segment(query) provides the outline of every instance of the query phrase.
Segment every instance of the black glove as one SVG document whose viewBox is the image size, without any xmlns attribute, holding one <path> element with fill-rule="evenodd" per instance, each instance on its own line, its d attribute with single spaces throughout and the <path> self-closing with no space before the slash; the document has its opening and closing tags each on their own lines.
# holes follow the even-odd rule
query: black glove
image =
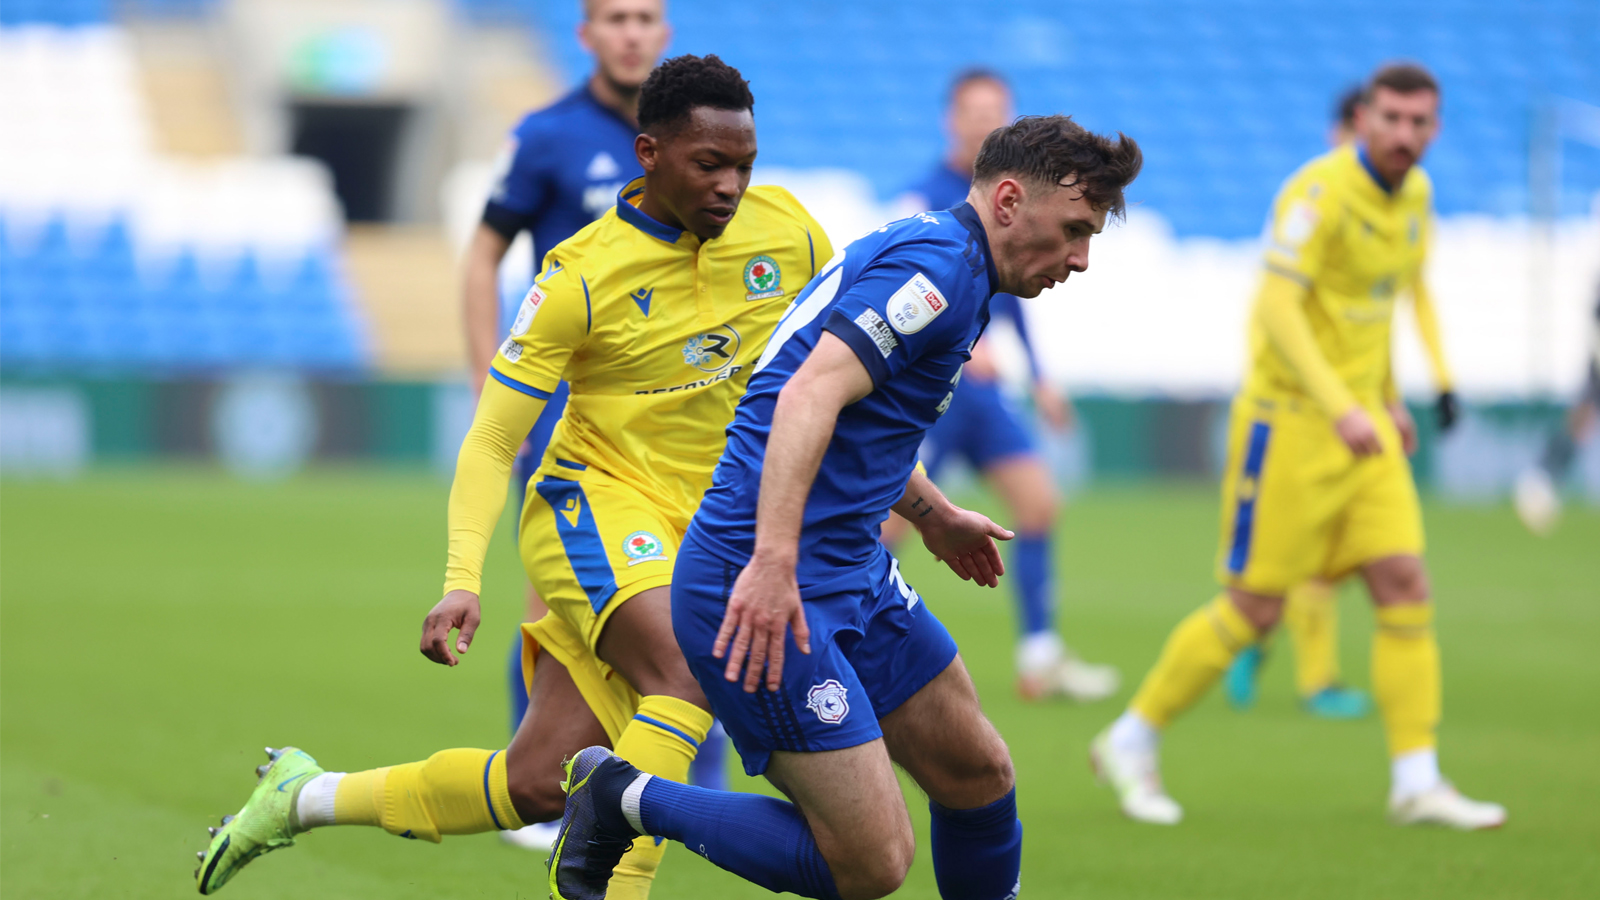
<svg viewBox="0 0 1600 900">
<path fill-rule="evenodd" d="M 1435 405 L 1437 427 L 1440 434 L 1448 433 L 1458 421 L 1460 413 L 1460 406 L 1456 394 L 1452 391 L 1444 391 L 1439 394 Z"/>
</svg>

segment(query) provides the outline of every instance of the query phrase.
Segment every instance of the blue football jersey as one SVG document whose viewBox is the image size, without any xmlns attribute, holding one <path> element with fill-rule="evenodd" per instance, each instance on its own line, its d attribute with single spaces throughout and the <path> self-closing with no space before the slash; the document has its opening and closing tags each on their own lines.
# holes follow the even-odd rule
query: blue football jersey
<svg viewBox="0 0 1600 900">
<path fill-rule="evenodd" d="M 539 258 L 612 208 L 623 185 L 642 174 L 633 149 L 638 129 L 613 110 L 599 103 L 586 83 L 550 106 L 527 115 L 517 126 L 496 164 L 495 184 L 483 215 L 483 222 L 510 240 L 523 230 L 530 231 L 534 247 L 533 271 L 540 271 Z"/>
<path fill-rule="evenodd" d="M 997 278 L 983 225 L 970 205 L 924 213 L 892 223 L 850 244 L 823 268 L 792 303 L 759 360 L 727 433 L 728 443 L 692 526 L 703 545 L 733 563 L 744 566 L 753 550 L 758 488 L 777 395 L 827 330 L 846 342 L 870 373 L 875 388 L 867 397 L 843 409 L 805 506 L 798 574 L 802 585 L 824 583 L 845 568 L 866 564 L 879 551 L 878 530 L 890 507 L 902 497 L 926 431 L 948 407 L 971 348 L 987 324 Z"/>
</svg>

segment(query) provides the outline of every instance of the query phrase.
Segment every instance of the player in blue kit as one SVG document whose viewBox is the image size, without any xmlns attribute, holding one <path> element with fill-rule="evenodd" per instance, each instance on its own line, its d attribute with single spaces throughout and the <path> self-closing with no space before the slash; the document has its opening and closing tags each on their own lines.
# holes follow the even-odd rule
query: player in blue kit
<svg viewBox="0 0 1600 900">
<path fill-rule="evenodd" d="M 601 898 L 612 864 L 639 834 L 673 839 L 755 884 L 812 898 L 876 898 L 898 890 L 911 864 L 915 841 L 893 766 L 903 767 L 930 797 L 933 864 L 942 897 L 987 900 L 1015 897 L 1020 887 L 1021 832 L 1009 752 L 983 713 L 954 641 L 878 540 L 879 525 L 892 507 L 914 523 L 930 551 L 963 577 L 994 587 L 1004 570 L 994 540 L 1012 535 L 979 514 L 955 508 L 916 467 L 916 453 L 928 429 L 949 406 L 970 350 L 987 324 L 989 299 L 1000 290 L 1029 298 L 1087 268 L 1089 241 L 1123 205 L 1123 190 L 1142 164 L 1135 142 L 1092 135 L 1064 116 L 1025 118 L 988 136 L 978 157 L 968 204 L 891 223 L 852 244 L 825 266 L 793 303 L 761 357 L 736 414 L 713 481 L 680 547 L 673 578 L 673 626 L 686 658 L 751 774 L 763 774 L 793 801 L 706 790 L 647 776 L 602 748 L 587 748 L 567 764 L 568 807 L 551 864 L 552 896 L 565 900 Z"/>
<path fill-rule="evenodd" d="M 661 0 L 586 0 L 577 38 L 595 57 L 595 69 L 582 84 L 551 105 L 526 115 L 514 129 L 496 163 L 495 183 L 467 253 L 465 268 L 464 312 L 472 385 L 480 390 L 511 321 L 500 294 L 499 267 L 516 236 L 526 230 L 532 239 L 534 271 L 543 255 L 615 206 L 617 194 L 626 183 L 642 174 L 634 150 L 639 90 L 672 36 Z M 542 459 L 553 430 L 564 411 L 569 390 L 563 381 L 554 393 L 517 456 L 512 477 L 520 498 Z M 514 735 L 527 710 L 528 698 L 522 668 L 522 634 L 515 633 L 508 666 L 511 730 Z M 725 787 L 723 740 L 714 733 L 695 760 L 694 782 Z M 539 850 L 548 849 L 556 825 L 541 822 L 505 835 L 508 841 Z M 529 586 L 527 621 L 537 621 L 547 610 L 535 591 Z"/>
<path fill-rule="evenodd" d="M 1059 510 L 1058 490 L 1035 443 L 1035 425 L 1003 391 L 990 342 L 986 338 L 976 345 L 948 410 L 930 430 L 920 455 L 930 477 L 937 480 L 948 462 L 958 457 L 983 476 L 1004 502 L 1017 536 L 1007 549 L 1021 635 L 1016 650 L 1017 690 L 1027 700 L 1063 695 L 1085 703 L 1114 694 L 1121 680 L 1115 667 L 1084 662 L 1063 641 L 1056 628 L 1053 531 Z M 949 91 L 945 120 L 949 144 L 944 158 L 900 199 L 907 212 L 948 209 L 967 199 L 974 161 L 985 136 L 1013 119 L 1011 90 L 1001 75 L 988 69 L 967 69 L 956 76 Z M 1071 425 L 1071 407 L 1043 373 L 1035 353 L 1021 304 L 1017 297 L 1001 292 L 989 302 L 991 321 L 1009 320 L 1022 344 L 1033 388 L 1034 408 L 1057 432 Z M 910 526 L 895 515 L 884 526 L 884 543 L 894 548 Z"/>
</svg>

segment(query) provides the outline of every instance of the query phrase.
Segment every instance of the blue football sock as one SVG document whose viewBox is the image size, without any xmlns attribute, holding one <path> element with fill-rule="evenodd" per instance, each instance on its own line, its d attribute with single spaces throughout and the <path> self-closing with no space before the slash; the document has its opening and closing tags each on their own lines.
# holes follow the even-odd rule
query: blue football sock
<svg viewBox="0 0 1600 900">
<path fill-rule="evenodd" d="M 1022 826 L 1017 816 L 1016 794 L 1014 789 L 1004 797 L 986 806 L 969 810 L 952 810 L 930 801 L 931 823 L 931 847 L 936 880 L 941 897 L 968 900 L 1001 900 L 1015 896 L 1020 880 Z"/>
<path fill-rule="evenodd" d="M 1016 595 L 1020 608 L 1020 617 L 1024 634 L 1029 635 L 1054 631 L 1053 599 L 1051 595 L 1052 575 L 1052 539 L 1048 533 L 1018 534 L 1010 544 Z"/>
<path fill-rule="evenodd" d="M 728 739 L 720 721 L 715 721 L 706 738 L 700 745 L 690 768 L 690 784 L 715 791 L 725 791 L 729 789 L 726 771 L 726 755 L 728 744 Z"/>
<path fill-rule="evenodd" d="M 678 841 L 720 867 L 773 892 L 790 892 L 818 900 L 838 900 L 839 896 L 829 868 L 799 810 L 790 803 L 763 795 L 713 791 L 652 777 L 641 792 L 639 808 L 640 820 L 649 834 Z"/>
<path fill-rule="evenodd" d="M 515 735 L 528 709 L 529 701 L 527 690 L 523 675 L 522 664 L 523 637 L 520 628 L 516 633 L 509 659 L 508 674 L 509 679 L 508 683 L 511 708 L 511 734 Z"/>
</svg>

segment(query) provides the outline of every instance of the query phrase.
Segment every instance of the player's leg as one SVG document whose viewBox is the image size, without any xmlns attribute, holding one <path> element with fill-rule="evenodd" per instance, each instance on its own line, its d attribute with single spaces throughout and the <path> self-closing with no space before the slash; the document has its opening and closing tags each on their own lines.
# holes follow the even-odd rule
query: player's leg
<svg viewBox="0 0 1600 900">
<path fill-rule="evenodd" d="M 1009 751 L 997 731 L 982 713 L 976 691 L 962 661 L 957 657 L 946 670 L 880 721 L 891 758 L 911 775 L 929 798 L 932 859 L 941 897 L 1000 898 L 1014 896 L 1019 886 L 1022 828 L 1017 816 L 1015 781 Z"/>
<path fill-rule="evenodd" d="M 1588 370 L 1583 393 L 1567 414 L 1561 428 L 1551 433 L 1537 465 L 1520 474 L 1515 484 L 1513 494 L 1514 506 L 1519 517 L 1530 531 L 1543 536 L 1553 530 L 1559 520 L 1561 509 L 1560 485 L 1570 468 L 1578 447 L 1584 442 L 1600 416 L 1600 361 L 1592 361 Z"/>
<path fill-rule="evenodd" d="M 211 893 L 223 886 L 245 865 L 263 853 L 293 844 L 295 836 L 311 829 L 335 825 L 377 826 L 397 836 L 439 842 L 444 835 L 471 834 L 524 826 L 527 816 L 559 816 L 563 800 L 558 790 L 552 801 L 539 783 L 559 773 L 561 754 L 606 738 L 562 666 L 549 662 L 536 667 L 529 711 L 509 752 L 462 748 L 440 751 L 426 760 L 350 773 L 324 771 L 312 758 L 293 747 L 271 752 L 269 763 L 258 769 L 258 786 L 243 808 L 216 828 L 196 874 L 201 893 Z M 535 744 L 557 749 L 540 756 L 528 751 Z"/>
<path fill-rule="evenodd" d="M 1297 693 L 1305 709 L 1314 715 L 1334 719 L 1359 718 L 1367 714 L 1368 702 L 1365 692 L 1342 684 L 1340 676 L 1338 633 L 1337 585 L 1324 578 L 1312 578 L 1291 589 L 1286 599 L 1283 621 L 1294 655 Z"/>
</svg>

